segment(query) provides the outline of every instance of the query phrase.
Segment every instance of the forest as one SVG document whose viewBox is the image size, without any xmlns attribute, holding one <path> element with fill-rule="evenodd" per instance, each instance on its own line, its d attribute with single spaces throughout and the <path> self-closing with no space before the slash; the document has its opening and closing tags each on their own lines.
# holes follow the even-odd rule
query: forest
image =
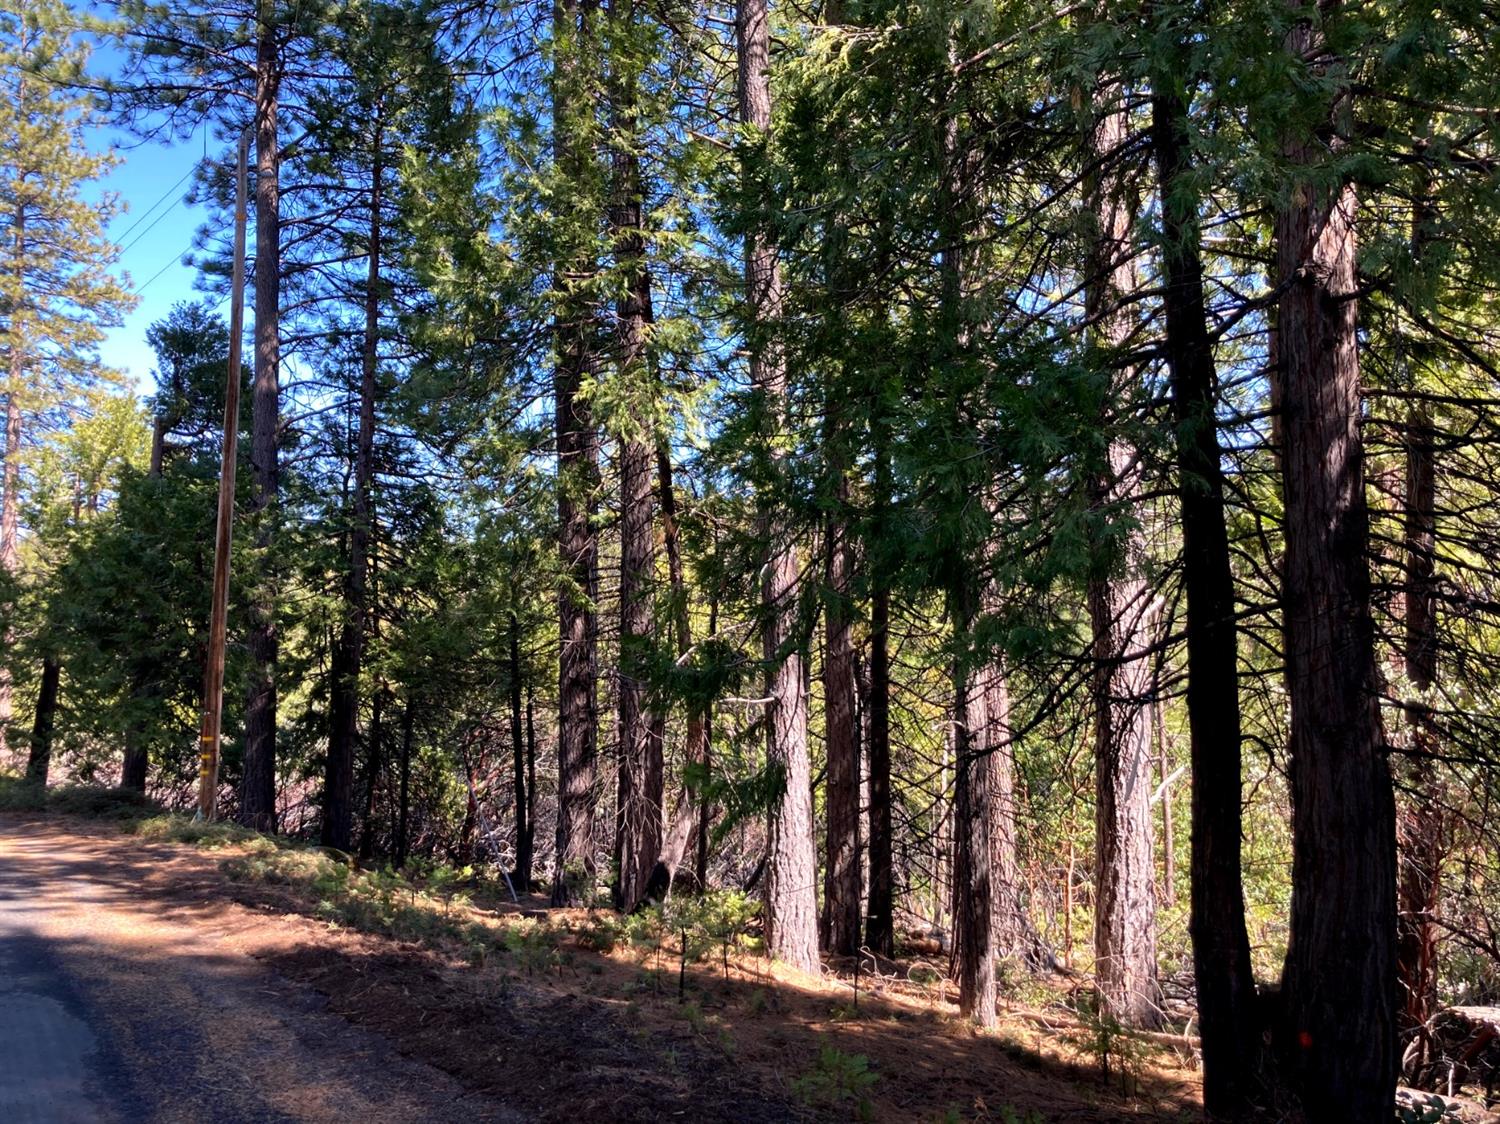
<svg viewBox="0 0 1500 1124">
<path fill-rule="evenodd" d="M 1450 1094 L 1500 1085 L 1500 755 L 1500 8 L 1491 0 L 784 0 L 105 0 L 0 0 L 0 390 L 5 406 L 0 564 L 0 768 L 31 784 L 119 787 L 191 813 L 207 773 L 208 816 L 321 845 L 369 871 L 445 866 L 562 908 L 642 913 L 676 900 L 743 894 L 754 948 L 802 974 L 881 972 L 919 948 L 942 965 L 958 1017 L 986 1034 L 1019 992 L 1066 989 L 1114 1033 L 1191 1035 L 1210 1119 L 1398 1120 L 1397 1085 Z M 212 138 L 180 190 L 211 215 L 187 249 L 200 293 L 151 326 L 152 385 L 125 378 L 100 342 L 138 300 L 108 229 L 122 202 L 100 184 L 130 154 L 91 141 L 101 127 L 143 139 Z M 210 643 L 221 467 L 233 471 L 224 646 Z"/>
</svg>

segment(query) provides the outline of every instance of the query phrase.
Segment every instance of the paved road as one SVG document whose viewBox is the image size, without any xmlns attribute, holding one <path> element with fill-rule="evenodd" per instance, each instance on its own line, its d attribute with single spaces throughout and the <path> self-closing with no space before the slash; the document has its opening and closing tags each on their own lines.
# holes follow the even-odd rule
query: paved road
<svg viewBox="0 0 1500 1124">
<path fill-rule="evenodd" d="M 398 1054 L 387 1041 L 322 1010 L 321 997 L 278 976 L 254 957 L 267 945 L 316 938 L 316 927 L 259 916 L 243 907 L 182 893 L 182 881 L 211 868 L 211 860 L 172 849 L 121 843 L 117 837 L 47 821 L 0 817 L 0 1121 L 4 1124 L 133 1124 L 137 1122 L 225 1122 L 418 1121 L 429 1124 L 521 1119 L 487 1098 L 470 1095 L 447 1075 Z M 170 893 L 160 879 L 165 866 L 174 867 Z"/>
<path fill-rule="evenodd" d="M 49 1121 L 84 1121 L 105 1118 L 104 1107 L 111 1101 L 111 1090 L 124 1091 L 131 1087 L 119 1058 L 108 1041 L 101 1042 L 90 1025 L 89 1013 L 65 970 L 52 955 L 47 942 L 33 934 L 23 919 L 27 907 L 10 892 L 0 889 L 0 1118 L 19 1124 Z M 116 1109 L 131 1113 L 138 1107 L 116 1101 Z"/>
</svg>

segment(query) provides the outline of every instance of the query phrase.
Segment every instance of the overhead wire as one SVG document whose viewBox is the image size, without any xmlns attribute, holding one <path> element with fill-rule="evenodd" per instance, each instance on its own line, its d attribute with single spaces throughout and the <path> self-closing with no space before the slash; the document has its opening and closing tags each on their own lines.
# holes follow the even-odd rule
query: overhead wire
<svg viewBox="0 0 1500 1124">
<path fill-rule="evenodd" d="M 181 186 L 193 173 L 198 165 L 195 161 L 177 182 L 172 185 L 115 240 L 123 243 L 140 225 L 149 216 Z M 150 224 L 154 226 L 165 214 L 170 212 L 170 208 Z"/>
</svg>

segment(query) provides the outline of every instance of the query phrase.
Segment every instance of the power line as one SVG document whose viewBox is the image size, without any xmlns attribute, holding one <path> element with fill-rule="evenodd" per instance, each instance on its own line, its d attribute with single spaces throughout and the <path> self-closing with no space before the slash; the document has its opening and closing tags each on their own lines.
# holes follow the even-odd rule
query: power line
<svg viewBox="0 0 1500 1124">
<path fill-rule="evenodd" d="M 170 187 L 117 238 L 116 242 L 123 242 L 131 233 L 187 180 L 196 169 L 198 163 L 194 162 L 179 180 Z"/>
<path fill-rule="evenodd" d="M 176 204 L 166 209 L 130 242 L 122 247 L 119 252 L 123 255 L 137 244 L 157 225 L 164 219 L 173 213 Z"/>
<path fill-rule="evenodd" d="M 154 275 L 134 290 L 134 295 L 139 295 L 155 281 L 162 276 L 174 265 L 180 264 L 181 257 L 194 245 L 191 240 L 182 250 L 177 253 Z"/>
</svg>

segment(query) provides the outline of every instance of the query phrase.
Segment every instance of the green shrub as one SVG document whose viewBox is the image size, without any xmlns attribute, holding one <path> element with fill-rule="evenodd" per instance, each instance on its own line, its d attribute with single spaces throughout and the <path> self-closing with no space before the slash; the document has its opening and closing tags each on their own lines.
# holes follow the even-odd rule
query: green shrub
<svg viewBox="0 0 1500 1124">
<path fill-rule="evenodd" d="M 846 1054 L 831 1046 L 823 1046 L 815 1066 L 792 1083 L 792 1092 L 810 1106 L 842 1111 L 852 1106 L 858 1120 L 873 1120 L 875 1108 L 867 1095 L 878 1079 L 878 1075 L 871 1071 L 866 1056 L 856 1054 Z"/>
<path fill-rule="evenodd" d="M 1127 1094 L 1138 1092 L 1143 1066 L 1151 1051 L 1150 1042 L 1139 1034 L 1124 1026 L 1091 995 L 1084 995 L 1075 1011 L 1080 1025 L 1078 1029 L 1063 1036 L 1071 1045 L 1094 1058 L 1101 1070 L 1102 1079 L 1108 1084 L 1112 1076 L 1118 1076 L 1121 1090 Z"/>
<path fill-rule="evenodd" d="M 47 793 L 44 787 L 27 781 L 18 777 L 0 776 L 0 811 L 21 812 L 39 812 L 47 810 Z"/>
<path fill-rule="evenodd" d="M 162 808 L 142 794 L 132 790 L 81 785 L 70 785 L 47 788 L 18 777 L 0 776 L 0 811 L 57 813 L 117 822 L 131 822 L 160 813 Z"/>
</svg>

